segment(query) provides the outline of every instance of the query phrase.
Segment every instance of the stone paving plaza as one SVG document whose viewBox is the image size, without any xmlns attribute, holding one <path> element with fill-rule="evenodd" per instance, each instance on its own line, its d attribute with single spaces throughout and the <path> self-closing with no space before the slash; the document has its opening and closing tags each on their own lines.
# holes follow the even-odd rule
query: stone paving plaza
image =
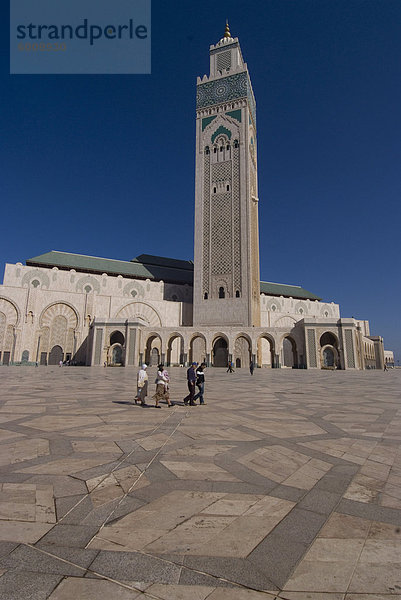
<svg viewBox="0 0 401 600">
<path fill-rule="evenodd" d="M 0 461 L 0 600 L 91 600 L 95 599 L 236 600 L 383 600 L 390 597 L 401 600 L 401 370 L 353 372 L 274 370 L 257 370 L 252 378 L 245 369 L 228 375 L 223 368 L 206 370 L 206 406 L 186 407 L 181 402 L 186 392 L 185 369 L 171 368 L 173 409 L 142 408 L 132 404 L 136 371 L 115 368 L 1 367 Z M 150 382 L 156 374 L 150 369 Z"/>
</svg>

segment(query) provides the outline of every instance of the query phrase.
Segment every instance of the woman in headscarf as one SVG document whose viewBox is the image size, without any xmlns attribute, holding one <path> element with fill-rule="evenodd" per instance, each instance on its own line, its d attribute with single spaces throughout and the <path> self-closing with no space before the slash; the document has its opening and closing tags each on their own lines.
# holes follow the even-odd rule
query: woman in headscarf
<svg viewBox="0 0 401 600">
<path fill-rule="evenodd" d="M 156 392 L 153 397 L 155 401 L 155 408 L 161 408 L 159 402 L 162 400 L 166 401 L 169 408 L 173 404 L 170 402 L 168 386 L 169 382 L 169 377 L 167 372 L 164 368 L 164 364 L 158 364 L 158 370 L 156 380 Z"/>
<path fill-rule="evenodd" d="M 139 401 L 142 407 L 146 405 L 145 399 L 147 395 L 148 387 L 148 375 L 146 370 L 148 365 L 143 364 L 137 375 L 137 394 L 135 398 L 135 403 L 136 405 Z"/>
</svg>

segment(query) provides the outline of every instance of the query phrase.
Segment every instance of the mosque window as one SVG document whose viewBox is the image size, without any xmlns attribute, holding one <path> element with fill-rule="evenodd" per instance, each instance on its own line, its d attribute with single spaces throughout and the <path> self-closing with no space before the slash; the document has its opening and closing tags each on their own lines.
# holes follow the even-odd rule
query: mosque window
<svg viewBox="0 0 401 600">
<path fill-rule="evenodd" d="M 220 299 L 225 298 L 225 292 L 224 287 L 220 287 L 219 290 L 219 297 Z"/>
<path fill-rule="evenodd" d="M 210 154 L 210 150 L 208 146 L 206 146 L 205 150 L 205 154 L 208 155 Z"/>
<path fill-rule="evenodd" d="M 86 293 L 90 293 L 92 291 L 92 287 L 90 285 L 86 285 L 88 286 L 85 286 L 84 290 Z"/>
<path fill-rule="evenodd" d="M 227 143 L 226 150 L 229 150 L 230 148 L 230 147 Z"/>
<path fill-rule="evenodd" d="M 227 183 L 226 190 L 227 191 L 231 190 L 230 189 L 229 183 L 228 185 Z"/>
<path fill-rule="evenodd" d="M 238 140 L 234 140 L 234 147 L 237 148 L 239 147 L 239 143 Z"/>
<path fill-rule="evenodd" d="M 300 308 L 299 311 L 300 314 L 304 314 L 302 313 L 304 312 L 302 308 Z"/>
<path fill-rule="evenodd" d="M 204 294 L 204 299 L 207 300 L 208 298 L 208 294 L 206 291 Z"/>
<path fill-rule="evenodd" d="M 137 291 L 136 290 L 132 290 L 131 292 L 131 296 L 134 297 L 137 295 Z"/>
<path fill-rule="evenodd" d="M 220 152 L 221 152 L 225 149 L 224 148 L 222 145 L 220 148 Z"/>
<path fill-rule="evenodd" d="M 276 311 L 277 307 L 273 304 L 271 307 L 271 309 L 273 312 Z"/>
<path fill-rule="evenodd" d="M 240 296 L 240 294 L 239 290 L 236 290 L 236 295 L 235 293 L 236 298 L 239 298 Z"/>
<path fill-rule="evenodd" d="M 214 147 L 214 153 L 217 153 L 217 149 L 218 148 Z"/>
<path fill-rule="evenodd" d="M 40 284 L 41 283 L 37 280 L 33 280 L 31 284 L 33 286 L 31 287 L 37 288 Z"/>
</svg>

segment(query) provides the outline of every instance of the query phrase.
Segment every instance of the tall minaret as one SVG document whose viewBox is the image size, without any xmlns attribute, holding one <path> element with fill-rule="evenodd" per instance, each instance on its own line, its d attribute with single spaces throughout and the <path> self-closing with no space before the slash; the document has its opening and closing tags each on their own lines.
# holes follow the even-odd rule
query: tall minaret
<svg viewBox="0 0 401 600">
<path fill-rule="evenodd" d="M 196 164 L 194 275 L 194 325 L 231 325 L 247 327 L 260 325 L 260 296 L 256 125 L 255 101 L 247 66 L 243 59 L 238 38 L 232 38 L 227 22 L 224 37 L 215 45 L 210 46 L 210 75 L 197 79 Z"/>
</svg>

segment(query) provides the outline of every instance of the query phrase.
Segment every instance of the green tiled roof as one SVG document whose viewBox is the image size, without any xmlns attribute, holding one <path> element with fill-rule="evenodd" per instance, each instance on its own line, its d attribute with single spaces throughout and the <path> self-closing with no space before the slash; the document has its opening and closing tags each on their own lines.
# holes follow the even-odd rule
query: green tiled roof
<svg viewBox="0 0 401 600">
<path fill-rule="evenodd" d="M 193 261 L 188 261 L 156 256 L 146 254 L 142 254 L 130 261 L 133 262 L 150 265 L 172 268 L 179 269 L 189 270 L 193 270 Z"/>
<path fill-rule="evenodd" d="M 269 295 L 277 296 L 292 297 L 298 299 L 302 299 L 321 300 L 321 298 L 299 286 L 280 284 L 269 282 L 260 282 L 260 292 Z"/>
<path fill-rule="evenodd" d="M 155 280 L 162 280 L 172 283 L 187 283 L 192 285 L 193 277 L 193 265 L 191 261 L 182 261 L 160 257 L 151 257 L 147 255 L 142 255 L 131 261 L 122 261 L 56 251 L 51 251 L 25 261 L 28 266 L 35 266 L 51 268 L 55 266 L 63 270 L 75 269 L 76 271 L 100 274 L 105 273 L 116 276 L 120 275 L 130 278 L 137 278 Z M 153 259 L 151 263 L 141 262 L 139 259 L 147 257 Z M 159 259 L 159 264 L 157 264 L 157 259 Z M 162 264 L 164 260 L 164 267 Z"/>
<path fill-rule="evenodd" d="M 28 266 L 34 266 L 51 268 L 56 266 L 60 269 L 67 270 L 74 269 L 81 272 L 100 274 L 105 273 L 116 276 L 120 275 L 130 278 L 150 279 L 156 281 L 162 280 L 170 283 L 193 284 L 193 261 L 186 261 L 144 254 L 138 256 L 130 261 L 123 261 L 56 251 L 51 251 L 25 261 Z M 260 282 L 260 292 L 268 295 L 290 297 L 302 299 L 321 300 L 321 298 L 298 286 L 273 283 L 269 282 Z"/>
</svg>

